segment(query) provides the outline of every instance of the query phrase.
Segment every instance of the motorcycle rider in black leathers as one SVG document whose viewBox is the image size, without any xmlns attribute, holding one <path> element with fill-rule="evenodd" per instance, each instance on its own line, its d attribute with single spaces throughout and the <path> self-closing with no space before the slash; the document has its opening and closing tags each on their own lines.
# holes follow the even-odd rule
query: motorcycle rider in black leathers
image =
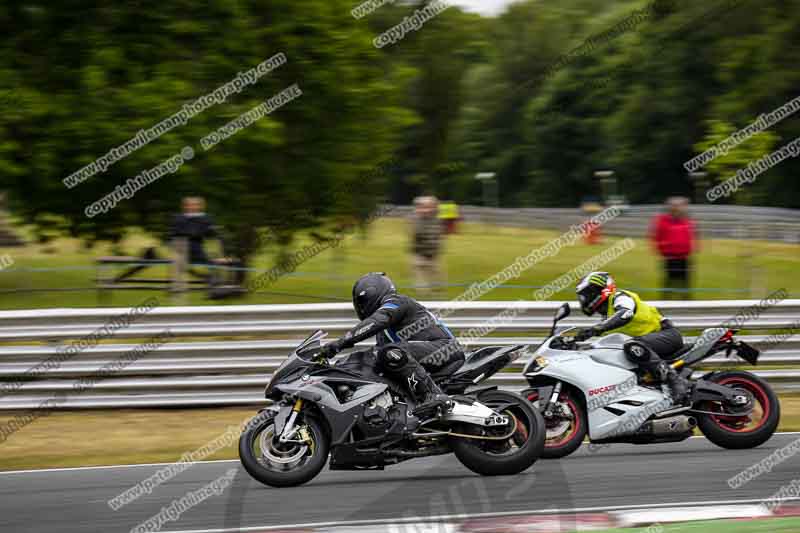
<svg viewBox="0 0 800 533">
<path fill-rule="evenodd" d="M 352 301 L 358 317 L 361 321 L 341 338 L 325 345 L 321 352 L 322 357 L 330 357 L 370 337 L 376 336 L 377 369 L 404 386 L 417 405 L 414 414 L 433 411 L 439 408 L 448 409 L 452 404 L 448 396 L 441 391 L 429 374 L 459 361 L 463 362 L 465 357 L 462 349 L 451 332 L 426 308 L 412 298 L 398 294 L 392 281 L 382 273 L 371 273 L 360 278 L 353 286 Z"/>
</svg>

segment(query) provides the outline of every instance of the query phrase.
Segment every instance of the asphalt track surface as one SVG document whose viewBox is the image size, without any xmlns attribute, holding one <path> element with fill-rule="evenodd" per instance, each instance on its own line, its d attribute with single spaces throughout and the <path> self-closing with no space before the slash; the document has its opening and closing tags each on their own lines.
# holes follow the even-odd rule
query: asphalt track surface
<svg viewBox="0 0 800 533">
<path fill-rule="evenodd" d="M 106 502 L 165 465 L 147 465 L 0 473 L 0 532 L 126 532 L 160 511 L 165 506 L 217 478 L 233 467 L 239 470 L 232 484 L 222 495 L 214 496 L 182 514 L 178 520 L 164 525 L 162 531 L 180 531 L 248 528 L 251 532 L 270 526 L 455 515 L 594 508 L 640 505 L 680 504 L 717 501 L 729 502 L 764 499 L 800 475 L 800 453 L 734 491 L 726 484 L 729 478 L 800 437 L 800 434 L 781 434 L 757 449 L 740 451 L 722 450 L 701 437 L 676 444 L 643 446 L 617 444 L 590 452 L 585 444 L 574 456 L 558 461 L 538 461 L 531 469 L 515 477 L 485 478 L 469 472 L 452 455 L 411 461 L 381 471 L 333 472 L 326 469 L 308 485 L 289 489 L 272 489 L 250 479 L 236 461 L 198 463 L 141 498 L 114 512 Z"/>
</svg>

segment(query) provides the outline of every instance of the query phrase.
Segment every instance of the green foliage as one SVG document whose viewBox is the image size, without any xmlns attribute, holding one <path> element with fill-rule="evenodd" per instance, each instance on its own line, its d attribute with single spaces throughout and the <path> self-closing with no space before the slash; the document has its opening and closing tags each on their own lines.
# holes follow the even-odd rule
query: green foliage
<svg viewBox="0 0 800 533">
<path fill-rule="evenodd" d="M 392 154 L 398 144 L 400 131 L 414 116 L 400 104 L 410 79 L 408 72 L 395 68 L 371 43 L 371 30 L 350 16 L 351 2 L 343 0 L 220 1 L 203 7 L 187 0 L 166 3 L 144 0 L 95 6 L 74 2 L 9 7 L 0 17 L 7 37 L 0 46 L 0 74 L 21 102 L 0 117 L 0 188 L 8 190 L 14 213 L 27 223 L 45 224 L 45 214 L 58 214 L 64 230 L 87 239 L 119 239 L 129 226 L 141 226 L 153 232 L 164 232 L 169 214 L 178 210 L 180 196 L 197 194 L 205 196 L 213 213 L 245 257 L 254 251 L 258 228 L 290 224 L 295 229 L 319 225 L 333 214 L 352 213 L 365 203 L 374 206 L 385 190 L 386 182 L 355 183 L 359 176 Z M 63 178 L 183 108 L 183 104 L 208 93 L 280 51 L 289 61 L 239 93 L 207 110 L 72 189 L 65 189 Z M 195 148 L 196 157 L 173 175 L 164 176 L 106 214 L 89 219 L 83 209 L 124 182 L 178 152 L 186 144 Z M 304 95 L 204 153 L 199 139 L 296 82 Z M 335 193 L 341 188 L 358 192 L 345 199 Z"/>
<path fill-rule="evenodd" d="M 708 172 L 713 183 L 724 181 L 734 176 L 738 170 L 746 168 L 749 163 L 757 160 L 770 153 L 775 149 L 778 138 L 774 132 L 767 130 L 755 134 L 726 154 L 719 155 L 702 169 Z M 718 120 L 709 120 L 708 124 L 709 132 L 705 139 L 694 146 L 698 153 L 702 153 L 718 144 L 727 138 L 737 130 L 729 123 Z M 736 198 L 738 203 L 746 203 L 753 198 L 753 194 L 749 188 L 737 192 Z"/>
<path fill-rule="evenodd" d="M 363 220 L 382 198 L 406 203 L 415 194 L 427 192 L 480 204 L 482 191 L 476 172 L 497 172 L 501 205 L 574 205 L 601 190 L 592 172 L 603 167 L 615 169 L 622 193 L 634 202 L 659 202 L 667 195 L 693 191 L 682 164 L 724 133 L 799 96 L 800 72 L 791 60 L 800 43 L 799 9 L 795 0 L 719 0 L 710 4 L 681 0 L 608 2 L 603 0 L 527 1 L 513 3 L 501 17 L 486 18 L 451 7 L 391 46 L 376 50 L 371 40 L 429 2 L 391 3 L 358 21 L 351 16 L 352 0 L 221 0 L 201 7 L 189 0 L 91 3 L 63 0 L 47 3 L 13 3 L 0 10 L 0 105 L 0 189 L 7 191 L 13 213 L 45 236 L 64 231 L 87 241 L 119 240 L 132 225 L 161 234 L 183 195 L 200 194 L 245 258 L 257 250 L 259 234 L 273 227 L 281 246 L 290 245 L 295 231 Z M 71 190 L 65 188 L 62 179 L 157 123 L 277 52 L 285 52 L 288 63 Z M 119 185 L 189 145 L 198 155 L 176 173 L 158 180 L 104 215 L 87 219 L 83 209 Z M 733 201 L 800 207 L 799 162 L 791 159 L 770 170 Z M 199 139 L 296 82 L 304 95 L 204 153 Z M 709 170 L 720 180 L 736 166 L 800 135 L 800 120 L 792 116 L 710 165 Z M 628 27 L 623 23 L 653 4 L 657 7 Z"/>
</svg>

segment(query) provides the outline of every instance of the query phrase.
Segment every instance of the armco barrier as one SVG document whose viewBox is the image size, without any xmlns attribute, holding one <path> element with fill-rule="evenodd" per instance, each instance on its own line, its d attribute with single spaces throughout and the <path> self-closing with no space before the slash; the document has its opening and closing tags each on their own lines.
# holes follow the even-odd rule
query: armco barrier
<svg viewBox="0 0 800 533">
<path fill-rule="evenodd" d="M 327 304 L 185 307 L 160 307 L 138 317 L 130 326 L 117 330 L 111 339 L 62 360 L 32 377 L 29 369 L 53 356 L 62 347 L 102 326 L 108 318 L 125 313 L 128 309 L 61 309 L 0 312 L 0 392 L 0 410 L 34 409 L 61 392 L 67 396 L 56 404 L 56 408 L 80 408 L 254 405 L 264 402 L 263 389 L 270 375 L 303 337 L 318 328 L 337 336 L 356 323 L 349 304 Z M 769 331 L 790 328 L 800 317 L 800 300 L 785 300 L 746 324 L 743 339 L 760 348 L 769 347 L 755 371 L 782 392 L 800 391 L 800 334 L 776 346 L 770 343 Z M 523 344 L 536 348 L 548 330 L 557 302 L 528 302 L 511 322 L 500 326 L 492 335 L 472 342 L 472 346 Z M 684 331 L 720 325 L 757 301 L 699 301 L 654 303 Z M 446 321 L 456 334 L 483 323 L 509 306 L 511 302 L 428 302 L 430 309 L 448 311 Z M 87 389 L 77 393 L 72 385 L 168 328 L 174 340 L 120 368 Z M 526 355 L 507 372 L 497 375 L 488 382 L 515 390 L 524 386 L 520 370 L 530 357 Z M 703 368 L 719 368 L 746 363 L 719 355 L 705 362 Z M 569 326 L 593 323 L 578 312 L 562 323 Z"/>
</svg>

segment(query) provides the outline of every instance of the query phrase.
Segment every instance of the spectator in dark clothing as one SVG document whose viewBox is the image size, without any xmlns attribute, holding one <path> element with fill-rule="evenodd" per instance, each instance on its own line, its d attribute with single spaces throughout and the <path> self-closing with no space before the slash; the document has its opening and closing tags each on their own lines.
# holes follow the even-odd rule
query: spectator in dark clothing
<svg viewBox="0 0 800 533">
<path fill-rule="evenodd" d="M 221 287 L 226 284 L 236 286 L 242 285 L 244 272 L 241 261 L 229 258 L 223 258 L 213 259 L 209 258 L 204 245 L 207 240 L 218 238 L 223 254 L 225 250 L 225 244 L 222 239 L 220 230 L 209 215 L 205 213 L 205 200 L 200 197 L 185 197 L 182 202 L 182 213 L 175 216 L 171 224 L 168 237 L 170 241 L 176 238 L 186 238 L 188 243 L 188 263 L 191 265 L 188 272 L 194 276 L 208 281 L 210 288 L 209 298 L 218 299 L 237 294 L 239 290 Z M 232 267 L 233 271 L 227 271 L 230 275 L 225 279 L 225 272 L 213 267 L 219 267 L 223 266 Z M 197 270 L 194 266 L 210 266 L 209 270 Z"/>
<path fill-rule="evenodd" d="M 212 218 L 204 212 L 205 208 L 205 202 L 203 198 L 197 197 L 185 197 L 182 202 L 183 213 L 174 217 L 169 232 L 169 240 L 182 237 L 187 238 L 189 255 L 188 262 L 193 265 L 208 265 L 210 261 L 204 249 L 204 240 L 218 238 L 218 232 Z"/>
<path fill-rule="evenodd" d="M 690 281 L 692 268 L 691 255 L 697 250 L 695 222 L 688 217 L 688 199 L 683 197 L 674 197 L 667 200 L 669 212 L 657 216 L 653 221 L 651 232 L 651 238 L 656 249 L 663 259 L 664 268 L 663 299 L 692 299 L 689 290 L 691 285 Z"/>
</svg>

